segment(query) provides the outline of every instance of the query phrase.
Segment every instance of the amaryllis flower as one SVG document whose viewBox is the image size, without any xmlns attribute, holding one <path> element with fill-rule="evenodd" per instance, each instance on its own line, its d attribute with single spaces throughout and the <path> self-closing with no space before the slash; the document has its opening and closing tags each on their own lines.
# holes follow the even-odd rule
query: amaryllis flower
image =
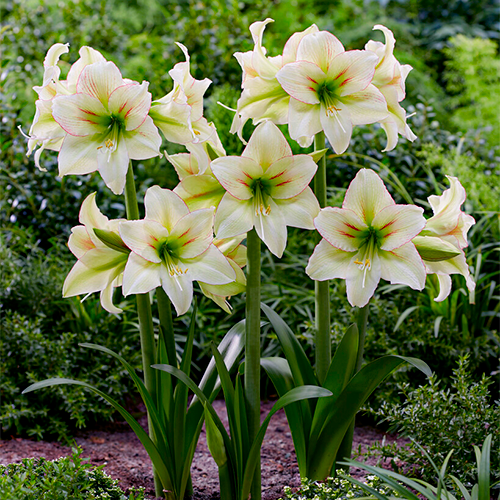
<svg viewBox="0 0 500 500">
<path fill-rule="evenodd" d="M 246 235 L 241 235 L 237 237 L 224 239 L 216 239 L 212 242 L 224 255 L 235 272 L 236 277 L 234 281 L 230 283 L 222 285 L 211 285 L 200 282 L 200 288 L 204 295 L 211 299 L 225 311 L 231 313 L 231 306 L 229 302 L 230 298 L 246 290 L 246 280 L 245 273 L 241 270 L 246 264 L 246 247 L 241 244 Z"/>
<path fill-rule="evenodd" d="M 44 61 L 44 73 L 42 85 L 33 87 L 39 98 L 35 103 L 36 111 L 28 136 L 28 147 L 27 156 L 30 156 L 35 149 L 35 165 L 42 171 L 46 170 L 40 164 L 40 156 L 45 149 L 59 151 L 63 142 L 66 132 L 55 120 L 52 114 L 52 103 L 55 96 L 62 95 L 68 95 L 76 93 L 76 83 L 82 70 L 86 65 L 105 60 L 99 52 L 89 47 L 84 46 L 79 51 L 80 57 L 71 67 L 65 80 L 59 80 L 61 71 L 58 65 L 59 58 L 69 51 L 68 44 L 56 43 L 48 51 Z"/>
<path fill-rule="evenodd" d="M 122 222 L 119 229 L 122 239 L 132 251 L 125 269 L 123 279 L 123 295 L 146 293 L 161 285 L 175 307 L 178 315 L 184 314 L 191 304 L 193 292 L 193 281 L 197 280 L 212 285 L 222 285 L 235 281 L 235 270 L 217 247 L 213 245 L 213 209 L 198 210 L 191 212 L 181 198 L 172 191 L 154 186 L 147 190 L 145 197 L 146 216 L 144 220 Z"/>
<path fill-rule="evenodd" d="M 450 294 L 452 283 L 450 274 L 460 274 L 464 276 L 467 287 L 471 293 L 475 290 L 475 283 L 471 276 L 463 249 L 468 246 L 467 237 L 468 230 L 476 223 L 473 217 L 463 212 L 461 208 L 466 198 L 466 191 L 456 177 L 446 176 L 451 184 L 450 188 L 445 190 L 440 196 L 432 195 L 428 199 L 434 214 L 427 222 L 425 228 L 414 241 L 418 246 L 426 243 L 426 238 L 438 239 L 446 245 L 450 245 L 459 253 L 452 258 L 436 260 L 427 260 L 423 254 L 427 274 L 436 274 L 439 282 L 440 292 L 434 301 L 442 301 Z"/>
<path fill-rule="evenodd" d="M 309 229 L 313 229 L 313 220 L 319 211 L 319 205 L 316 198 L 308 186 L 317 169 L 317 165 L 309 155 L 300 155 L 292 156 L 292 152 L 285 138 L 276 125 L 268 121 L 257 127 L 240 157 L 228 156 L 215 159 L 211 164 L 212 172 L 227 192 L 222 199 L 217 209 L 215 220 L 215 231 L 218 238 L 228 238 L 248 232 L 254 227 L 261 239 L 273 254 L 281 258 L 286 245 L 287 226 Z"/>
<path fill-rule="evenodd" d="M 249 119 L 256 125 L 265 120 L 270 120 L 277 124 L 285 124 L 288 120 L 288 108 L 290 97 L 284 90 L 276 78 L 276 74 L 285 64 L 296 61 L 298 44 L 305 35 L 318 31 L 317 26 L 313 24 L 304 31 L 295 33 L 289 38 L 284 47 L 283 54 L 272 57 L 266 55 L 266 50 L 262 43 L 263 34 L 266 26 L 274 20 L 268 18 L 264 21 L 251 24 L 250 29 L 254 43 L 254 50 L 243 53 L 239 52 L 234 54 L 243 71 L 242 82 L 243 91 L 237 105 L 237 111 L 231 129 L 231 133 L 237 133 L 241 140 L 246 143 L 242 136 L 242 128 Z"/>
<path fill-rule="evenodd" d="M 314 135 L 323 130 L 336 153 L 340 154 L 347 149 L 352 133 L 353 125 L 371 124 L 382 120 L 388 116 L 386 101 L 378 89 L 371 83 L 378 60 L 377 55 L 370 51 L 355 50 L 346 52 L 340 41 L 329 32 L 322 31 L 305 35 L 297 46 L 297 61 L 285 65 L 275 76 L 285 91 L 291 96 L 288 119 L 290 136 L 305 148 L 312 143 Z"/>
<path fill-rule="evenodd" d="M 339 278 L 346 280 L 348 302 L 353 306 L 364 307 L 373 294 L 381 278 L 395 284 L 404 284 L 421 291 L 425 285 L 425 268 L 421 258 L 411 240 L 426 226 L 422 208 L 411 205 L 396 205 L 377 173 L 367 169 L 361 169 L 351 183 L 346 193 L 342 208 L 328 207 L 322 210 L 314 222 L 317 229 L 324 239 L 319 243 L 309 261 L 306 272 L 312 279 L 321 281 Z"/>
<path fill-rule="evenodd" d="M 398 140 L 398 134 L 403 136 L 410 141 L 414 141 L 416 137 L 409 127 L 406 122 L 406 112 L 399 103 L 405 98 L 405 81 L 407 76 L 412 69 L 411 65 L 402 65 L 398 62 L 393 53 L 395 44 L 395 39 L 391 30 L 381 25 L 375 25 L 373 29 L 383 31 L 385 38 L 385 44 L 371 40 L 365 45 L 365 49 L 373 52 L 378 56 L 379 60 L 376 66 L 372 84 L 376 86 L 383 95 L 387 103 L 389 113 L 388 117 L 380 122 L 387 136 L 387 144 L 384 151 L 389 151 L 396 147 Z"/>
<path fill-rule="evenodd" d="M 88 195 L 80 209 L 79 220 L 83 225 L 73 227 L 68 243 L 70 250 L 78 259 L 66 278 L 63 287 L 63 297 L 69 297 L 79 295 L 85 295 L 100 291 L 100 298 L 103 308 L 112 313 L 120 313 L 121 309 L 117 308 L 112 301 L 114 288 L 120 286 L 122 276 L 130 251 L 125 245 L 118 234 L 118 224 L 124 220 L 110 220 L 102 214 L 95 202 L 95 193 Z M 100 239 L 97 234 L 102 234 Z M 101 238 L 105 238 L 106 243 Z"/>
<path fill-rule="evenodd" d="M 87 174 L 98 170 L 107 186 L 116 194 L 121 194 L 124 188 L 127 170 L 131 159 L 139 160 L 158 156 L 162 139 L 148 114 L 151 103 L 151 95 L 148 91 L 148 82 L 139 83 L 124 80 L 118 68 L 111 62 L 97 62 L 84 67 L 76 84 L 76 94 L 58 96 L 53 99 L 52 112 L 54 119 L 67 133 L 62 144 L 58 158 L 60 175 L 77 174 Z"/>
</svg>

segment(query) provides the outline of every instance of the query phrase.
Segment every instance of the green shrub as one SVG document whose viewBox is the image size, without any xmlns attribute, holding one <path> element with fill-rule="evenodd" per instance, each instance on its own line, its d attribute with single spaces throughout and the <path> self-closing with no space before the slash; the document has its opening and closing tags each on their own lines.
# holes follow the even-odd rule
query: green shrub
<svg viewBox="0 0 500 500">
<path fill-rule="evenodd" d="M 125 495 L 118 485 L 118 481 L 111 478 L 103 470 L 103 466 L 95 467 L 89 464 L 81 457 L 82 449 L 73 447 L 72 457 L 64 457 L 51 461 L 40 458 L 25 459 L 19 464 L 0 465 L 0 500 L 11 500 L 15 499 L 32 500 L 64 500 L 69 498 L 73 500 L 144 500 L 144 489 L 131 489 L 129 495 Z"/>
<path fill-rule="evenodd" d="M 371 452 L 392 459 L 393 468 L 398 469 L 397 462 L 403 462 L 417 466 L 417 474 L 425 480 L 433 483 L 436 479 L 435 470 L 414 443 L 421 445 L 438 463 L 442 463 L 450 450 L 454 449 L 447 470 L 463 482 L 473 481 L 475 477 L 475 460 L 473 446 L 481 444 L 487 434 L 492 434 L 493 446 L 491 457 L 491 469 L 494 481 L 500 479 L 500 401 L 493 401 L 494 395 L 489 392 L 490 379 L 484 375 L 479 382 L 475 382 L 468 371 L 469 359 L 466 355 L 459 360 L 458 366 L 454 371 L 451 387 L 440 389 L 440 382 L 434 374 L 427 384 L 412 391 L 407 383 L 401 388 L 406 400 L 402 405 L 383 403 L 378 411 L 373 412 L 389 424 L 389 430 L 411 438 L 415 441 L 400 448 L 395 444 L 376 444 Z"/>
</svg>

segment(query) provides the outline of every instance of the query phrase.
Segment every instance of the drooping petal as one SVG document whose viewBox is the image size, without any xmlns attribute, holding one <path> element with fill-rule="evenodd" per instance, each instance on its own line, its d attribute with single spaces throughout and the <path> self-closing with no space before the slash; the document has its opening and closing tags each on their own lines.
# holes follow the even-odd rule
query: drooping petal
<svg viewBox="0 0 500 500">
<path fill-rule="evenodd" d="M 271 165 L 266 171 L 263 177 L 271 186 L 270 195 L 275 199 L 285 199 L 294 197 L 300 194 L 309 184 L 317 170 L 317 165 L 311 157 L 307 155 L 296 155 L 282 158 Z"/>
<path fill-rule="evenodd" d="M 286 226 L 296 227 L 310 230 L 314 229 L 314 219 L 319 214 L 320 208 L 317 198 L 309 187 L 305 187 L 307 188 L 297 196 L 290 199 L 279 200 L 275 201 L 280 208 L 285 220 Z"/>
<path fill-rule="evenodd" d="M 125 127 L 127 131 L 135 130 L 143 123 L 147 116 L 151 105 L 151 95 L 148 91 L 149 82 L 144 82 L 140 85 L 133 84 L 123 85 L 118 87 L 112 91 L 109 97 L 108 109 L 111 113 L 115 113 L 123 118 L 125 122 Z"/>
<path fill-rule="evenodd" d="M 414 237 L 419 234 L 426 224 L 426 220 L 423 216 L 423 209 L 414 205 L 391 205 L 386 207 L 376 214 L 371 225 L 378 230 L 378 234 L 383 237 L 380 243 L 380 248 L 383 250 L 391 251 L 407 243 Z"/>
<path fill-rule="evenodd" d="M 317 31 L 309 34 L 303 37 L 298 47 L 297 54 L 297 61 L 308 61 L 318 66 L 324 73 L 328 72 L 331 63 L 335 57 L 344 52 L 344 48 L 340 41 L 335 36 L 328 32 L 324 31 Z"/>
<path fill-rule="evenodd" d="M 335 58 L 330 66 L 328 73 L 328 78 L 334 79 L 337 86 L 340 96 L 346 96 L 363 90 L 371 83 L 375 70 L 375 66 L 378 61 L 378 57 L 371 51 L 351 50 L 340 54 Z"/>
<path fill-rule="evenodd" d="M 95 247 L 95 246 L 86 229 L 85 226 L 76 226 L 72 228 L 72 233 L 69 238 L 68 242 L 68 246 L 71 252 L 78 258 L 82 257 L 87 251 Z"/>
<path fill-rule="evenodd" d="M 315 249 L 309 260 L 308 264 L 305 271 L 312 280 L 323 281 L 338 278 L 345 279 L 347 275 L 347 268 L 354 254 L 350 252 L 346 252 L 336 248 L 331 245 L 323 238 Z"/>
<path fill-rule="evenodd" d="M 79 260 L 78 260 L 70 271 L 65 280 L 63 286 L 63 297 L 70 297 L 78 295 L 84 295 L 102 290 L 107 286 L 114 272 L 114 269 L 109 269 L 105 271 L 89 268 Z"/>
<path fill-rule="evenodd" d="M 194 280 L 200 281 L 212 285 L 221 285 L 233 282 L 236 278 L 235 272 L 227 259 L 217 247 L 212 244 L 205 252 L 196 258 L 189 261 L 183 261 L 188 268 L 188 271 Z"/>
<path fill-rule="evenodd" d="M 123 274 L 123 283 L 122 287 L 124 296 L 127 296 L 131 294 L 137 294 L 146 293 L 156 288 L 161 285 L 160 273 L 163 266 L 161 263 L 157 263 L 151 262 L 132 252 L 130 255 Z"/>
<path fill-rule="evenodd" d="M 409 286 L 413 289 L 418 290 L 422 290 L 425 285 L 426 274 L 424 264 L 420 256 L 413 243 L 410 242 L 400 247 L 390 251 L 380 251 L 379 254 L 382 266 L 382 278 L 394 284 L 403 284 Z"/>
<path fill-rule="evenodd" d="M 448 297 L 451 292 L 452 284 L 452 280 L 450 275 L 446 274 L 437 274 L 438 281 L 439 285 L 439 292 L 438 296 L 433 300 L 436 302 L 440 302 L 444 300 Z"/>
<path fill-rule="evenodd" d="M 226 191 L 216 179 L 210 175 L 198 175 L 196 176 L 190 176 L 185 178 L 174 188 L 174 192 L 180 196 L 185 202 L 191 211 L 212 207 L 217 208 Z"/>
<path fill-rule="evenodd" d="M 57 123 L 68 133 L 73 136 L 78 136 L 82 137 L 91 135 L 104 133 L 107 127 L 106 122 L 107 116 L 107 112 L 102 103 L 93 96 L 85 94 L 75 94 L 75 95 L 55 97 L 52 102 L 52 114 Z"/>
<path fill-rule="evenodd" d="M 351 306 L 364 307 L 373 295 L 377 287 L 381 277 L 381 262 L 376 254 L 371 262 L 369 269 L 361 269 L 359 265 L 354 262 L 359 261 L 358 254 L 347 267 L 346 278 L 346 288 L 348 300 Z"/>
<path fill-rule="evenodd" d="M 84 93 L 93 96 L 101 101 L 107 107 L 108 101 L 110 95 L 115 89 L 123 84 L 123 79 L 119 70 L 115 64 L 111 62 L 96 62 L 96 63 L 85 66 L 81 73 L 77 83 L 77 93 Z"/>
<path fill-rule="evenodd" d="M 117 141 L 116 148 L 110 151 L 107 147 L 103 147 L 98 151 L 97 158 L 98 170 L 105 183 L 114 194 L 122 194 L 125 186 L 127 170 L 128 170 L 130 157 L 129 156 L 126 142 L 123 137 L 119 137 Z"/>
<path fill-rule="evenodd" d="M 172 191 L 167 189 L 163 189 L 158 186 L 151 186 L 146 192 L 144 200 L 145 208 L 145 218 L 149 220 L 155 221 L 162 225 L 170 233 L 180 219 L 189 213 L 189 209 L 183 200 L 177 194 Z"/>
<path fill-rule="evenodd" d="M 248 232 L 253 226 L 253 217 L 254 213 L 253 200 L 239 200 L 233 197 L 230 193 L 226 193 L 222 199 L 217 209 L 215 217 L 214 228 L 217 238 L 227 238 L 237 236 Z"/>
<path fill-rule="evenodd" d="M 98 149 L 102 144 L 101 138 L 94 139 L 90 137 L 76 137 L 68 134 L 64 139 L 58 156 L 59 176 L 70 175 L 68 174 L 82 175 L 94 172 L 98 167 L 98 163 L 97 159 L 98 153 Z"/>
<path fill-rule="evenodd" d="M 354 211 L 335 207 L 326 207 L 320 211 L 314 222 L 316 228 L 323 238 L 325 238 L 332 246 L 348 252 L 354 252 L 361 246 L 362 242 L 361 236 L 363 231 L 367 230 L 367 225 L 362 221 Z"/>
<path fill-rule="evenodd" d="M 118 314 L 124 311 L 113 304 L 113 296 L 114 288 L 113 283 L 110 283 L 105 289 L 101 291 L 100 296 L 100 301 L 103 308 L 107 311 L 112 314 Z"/>
<path fill-rule="evenodd" d="M 252 182 L 255 179 L 259 179 L 263 174 L 263 169 L 254 159 L 243 156 L 241 157 L 229 156 L 218 158 L 212 161 L 211 166 L 212 172 L 223 187 L 236 198 L 242 200 L 247 200 L 253 197 Z"/>
<path fill-rule="evenodd" d="M 266 57 L 266 50 L 262 45 L 262 41 L 263 33 L 267 24 L 275 21 L 268 17 L 265 21 L 253 23 L 250 27 L 250 29 L 255 46 L 252 52 L 252 66 L 260 77 L 267 78 L 265 79 L 273 78 L 279 68 L 270 58 Z"/>
<path fill-rule="evenodd" d="M 326 78 L 325 74 L 318 65 L 311 62 L 303 61 L 298 61 L 286 65 L 276 74 L 276 78 L 287 93 L 292 97 L 306 104 L 318 104 L 320 101 L 318 91 L 320 87 L 324 82 Z"/>
<path fill-rule="evenodd" d="M 137 128 L 131 131 L 124 131 L 123 136 L 130 159 L 139 160 L 152 158 L 161 154 L 159 150 L 162 141 L 158 131 L 151 118 L 147 116 L 143 123 Z"/>
<path fill-rule="evenodd" d="M 297 53 L 299 45 L 303 38 L 310 33 L 320 32 L 316 24 L 313 24 L 305 30 L 301 32 L 296 32 L 289 38 L 285 44 L 283 52 L 283 65 L 297 60 Z"/>
<path fill-rule="evenodd" d="M 169 236 L 169 246 L 173 244 L 172 248 L 177 249 L 177 255 L 182 259 L 190 259 L 198 256 L 207 250 L 213 240 L 213 230 L 214 208 L 208 208 L 195 211 L 188 214 L 181 218 L 176 224 Z"/>
<path fill-rule="evenodd" d="M 67 78 L 67 85 L 70 93 L 76 93 L 77 89 L 76 90 L 77 83 L 82 71 L 87 65 L 92 64 L 98 62 L 104 62 L 106 61 L 104 57 L 101 53 L 96 50 L 92 48 L 87 46 L 82 46 L 79 51 L 80 58 L 72 65 L 68 73 Z"/>
<path fill-rule="evenodd" d="M 295 140 L 303 147 L 309 147 L 313 141 L 314 135 L 322 130 L 322 125 L 320 119 L 320 105 L 312 105 L 306 104 L 292 98 L 289 105 L 289 131 L 291 138 Z"/>
<path fill-rule="evenodd" d="M 119 223 L 119 229 L 120 235 L 123 241 L 132 251 L 140 256 L 144 259 L 154 263 L 160 263 L 161 259 L 159 254 L 162 245 L 169 235 L 168 231 L 158 222 L 151 220 L 136 220 L 132 221 L 127 221 Z"/>
<path fill-rule="evenodd" d="M 346 193 L 342 207 L 346 209 L 353 210 L 367 225 L 371 224 L 373 219 L 377 213 L 387 206 L 394 205 L 395 203 L 385 186 L 381 178 L 372 170 L 363 168 L 357 174 L 351 183 Z"/>
<path fill-rule="evenodd" d="M 193 289 L 192 278 L 189 273 L 171 276 L 165 266 L 161 266 L 160 270 L 161 276 L 161 285 L 165 292 L 168 296 L 174 307 L 178 316 L 186 313 L 191 305 L 193 294 Z"/>
<path fill-rule="evenodd" d="M 80 209 L 79 216 L 79 221 L 86 226 L 87 229 L 91 229 L 95 228 L 106 229 L 109 221 L 108 217 L 102 214 L 96 203 L 96 193 L 94 192 L 87 196 L 83 202 Z"/>
<path fill-rule="evenodd" d="M 373 85 L 369 85 L 363 90 L 342 98 L 342 103 L 348 107 L 350 115 L 353 125 L 371 124 L 385 119 L 389 113 L 384 95 Z"/>
<path fill-rule="evenodd" d="M 375 52 L 379 58 L 376 68 L 376 72 L 374 78 L 374 82 L 377 86 L 381 85 L 385 85 L 391 82 L 394 79 L 396 67 L 400 66 L 393 54 L 395 43 L 395 39 L 391 30 L 382 25 L 375 25 L 373 29 L 383 31 L 385 38 L 385 45 L 379 42 L 375 42 L 371 41 L 366 44 L 366 49 Z"/>
<path fill-rule="evenodd" d="M 319 116 L 322 127 L 328 140 L 337 154 L 341 154 L 346 150 L 349 145 L 352 134 L 353 125 L 348 107 L 340 103 L 335 106 L 338 109 L 331 109 L 327 110 L 322 104 Z"/>
<path fill-rule="evenodd" d="M 254 131 L 246 147 L 242 153 L 242 157 L 252 158 L 257 164 L 261 166 L 264 171 L 273 163 L 281 158 L 292 155 L 291 149 L 283 134 L 275 124 L 269 121 L 260 124 Z"/>
<path fill-rule="evenodd" d="M 270 211 L 268 215 L 264 215 L 260 212 L 253 212 L 253 224 L 259 237 L 266 245 L 271 252 L 280 259 L 286 246 L 287 234 L 285 219 L 278 205 L 270 197 L 268 200 Z"/>
</svg>

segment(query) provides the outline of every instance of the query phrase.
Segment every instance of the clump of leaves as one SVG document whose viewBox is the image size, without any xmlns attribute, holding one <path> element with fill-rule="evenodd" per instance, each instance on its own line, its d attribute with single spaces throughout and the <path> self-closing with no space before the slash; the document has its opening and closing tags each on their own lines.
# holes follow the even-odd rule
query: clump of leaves
<svg viewBox="0 0 500 500">
<path fill-rule="evenodd" d="M 51 461 L 40 458 L 25 459 L 19 464 L 0 465 L 0 500 L 11 500 L 15 498 L 26 500 L 62 500 L 70 498 L 76 500 L 144 500 L 144 490 L 132 488 L 126 496 L 120 487 L 117 480 L 112 479 L 102 470 L 104 466 L 95 467 L 87 463 L 87 459 L 81 457 L 82 449 L 73 447 L 72 457 L 64 457 Z"/>
<path fill-rule="evenodd" d="M 409 384 L 404 384 L 402 391 L 407 400 L 401 405 L 384 404 L 374 413 L 389 424 L 389 430 L 414 439 L 411 443 L 400 448 L 395 444 L 375 444 L 370 453 L 392 459 L 393 468 L 399 473 L 398 463 L 402 462 L 415 465 L 422 479 L 432 482 L 436 480 L 435 470 L 419 449 L 418 444 L 435 458 L 437 462 L 443 462 L 451 449 L 455 450 L 449 462 L 448 471 L 463 482 L 472 482 L 475 476 L 475 462 L 473 445 L 482 443 L 487 434 L 492 434 L 493 446 L 491 457 L 491 469 L 494 481 L 500 477 L 500 401 L 493 401 L 489 389 L 490 379 L 484 375 L 479 382 L 473 380 L 468 370 L 469 362 L 468 356 L 464 356 L 459 359 L 458 367 L 454 371 L 450 388 L 440 388 L 440 382 L 434 375 L 429 379 L 429 383 L 414 390 L 409 390 Z"/>
</svg>

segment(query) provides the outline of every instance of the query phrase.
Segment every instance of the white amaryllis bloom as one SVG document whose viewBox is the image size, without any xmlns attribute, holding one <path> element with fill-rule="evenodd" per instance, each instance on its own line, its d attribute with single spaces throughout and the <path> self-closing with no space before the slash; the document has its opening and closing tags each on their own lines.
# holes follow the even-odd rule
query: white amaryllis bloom
<svg viewBox="0 0 500 500">
<path fill-rule="evenodd" d="M 389 113 L 388 117 L 380 122 L 387 136 L 387 144 L 384 151 L 390 151 L 396 147 L 398 140 L 398 133 L 412 142 L 417 138 L 406 122 L 406 112 L 399 103 L 405 98 L 405 81 L 407 76 L 412 69 L 411 65 L 402 65 L 398 62 L 393 53 L 395 44 L 395 39 L 391 30 L 382 25 L 375 25 L 373 29 L 383 31 L 385 38 L 385 44 L 371 40 L 365 45 L 365 49 L 373 52 L 378 56 L 379 60 L 376 66 L 372 84 L 378 88 L 386 100 Z"/>
<path fill-rule="evenodd" d="M 177 63 L 169 73 L 174 82 L 173 90 L 163 97 L 153 102 L 149 113 L 157 127 L 161 130 L 167 140 L 175 143 L 184 144 L 206 140 L 213 134 L 213 129 L 210 129 L 207 121 L 203 116 L 203 97 L 208 87 L 211 83 L 211 79 L 197 80 L 190 73 L 190 57 L 187 49 L 183 44 L 176 42 L 183 52 L 186 58 L 185 62 Z"/>
<path fill-rule="evenodd" d="M 147 190 L 144 201 L 146 212 L 145 220 L 121 222 L 119 230 L 122 239 L 132 251 L 125 269 L 123 279 L 123 295 L 145 293 L 162 286 L 176 309 L 178 315 L 184 314 L 191 304 L 193 292 L 193 280 L 213 285 L 223 285 L 235 280 L 235 270 L 217 247 L 213 245 L 213 209 L 204 209 L 191 212 L 181 198 L 172 191 L 154 186 Z"/>
<path fill-rule="evenodd" d="M 452 285 L 451 274 L 460 274 L 464 276 L 468 290 L 473 293 L 476 285 L 470 274 L 469 268 L 463 250 L 468 246 L 467 237 L 468 230 L 475 224 L 474 218 L 460 210 L 466 198 L 466 191 L 456 177 L 446 176 L 450 183 L 450 188 L 445 190 L 440 196 L 432 195 L 428 199 L 434 214 L 427 222 L 425 228 L 416 239 L 416 243 L 422 242 L 422 238 L 438 238 L 446 244 L 450 244 L 459 251 L 459 255 L 447 260 L 431 261 L 424 258 L 427 274 L 436 274 L 440 285 L 440 292 L 435 301 L 442 301 L 450 294 Z"/>
<path fill-rule="evenodd" d="M 56 43 L 48 51 L 44 61 L 44 73 L 42 85 L 33 87 L 39 98 L 35 104 L 36 110 L 32 125 L 29 131 L 27 156 L 30 156 L 37 146 L 39 146 L 35 153 L 35 164 L 42 171 L 46 170 L 40 164 L 40 156 L 44 149 L 59 151 L 66 133 L 54 119 L 52 113 L 52 100 L 58 95 L 68 95 L 76 93 L 76 84 L 81 72 L 86 65 L 105 60 L 99 52 L 89 47 L 84 46 L 79 51 L 80 57 L 71 67 L 65 80 L 59 80 L 61 71 L 58 65 L 60 56 L 69 52 L 68 44 Z"/>
<path fill-rule="evenodd" d="M 268 17 L 265 21 L 255 22 L 249 27 L 254 43 L 254 50 L 243 53 L 239 52 L 234 54 L 243 71 L 242 82 L 243 91 L 238 101 L 236 114 L 231 129 L 231 133 L 237 133 L 241 140 L 246 143 L 242 136 L 242 128 L 249 119 L 256 125 L 265 120 L 270 120 L 277 124 L 285 124 L 288 120 L 288 108 L 290 97 L 284 90 L 276 78 L 277 72 L 286 64 L 297 60 L 297 49 L 300 42 L 305 35 L 318 31 L 318 27 L 314 24 L 302 32 L 295 33 L 289 38 L 284 47 L 283 54 L 272 57 L 267 57 L 265 47 L 261 44 L 266 25 L 274 21 Z"/>
<path fill-rule="evenodd" d="M 228 238 L 248 232 L 254 227 L 261 239 L 273 254 L 281 258 L 286 245 L 288 226 L 310 229 L 314 229 L 313 220 L 319 211 L 319 203 L 308 185 L 317 170 L 317 165 L 309 155 L 300 155 L 292 156 L 292 151 L 281 131 L 272 122 L 267 121 L 257 127 L 240 157 L 229 156 L 218 158 L 212 161 L 211 168 L 215 176 L 227 192 L 222 199 L 217 209 L 215 220 L 215 231 L 218 238 Z"/>
<path fill-rule="evenodd" d="M 351 183 L 346 193 L 342 208 L 334 208 L 328 207 L 322 210 L 314 222 L 317 229 L 324 239 L 319 243 L 309 261 L 306 272 L 312 279 L 321 281 L 339 278 L 346 280 L 348 302 L 353 306 L 364 307 L 373 295 L 381 278 L 395 284 L 404 284 L 421 291 L 425 285 L 425 268 L 421 258 L 411 240 L 426 226 L 422 208 L 411 205 L 397 205 L 392 198 L 378 175 L 373 170 L 361 169 Z"/>
<path fill-rule="evenodd" d="M 76 94 L 58 96 L 53 99 L 52 114 L 57 123 L 67 132 L 60 150 L 58 159 L 60 175 L 77 174 L 87 174 L 98 170 L 107 186 L 116 194 L 121 194 L 124 188 L 128 166 L 131 159 L 139 160 L 151 158 L 160 154 L 161 138 L 152 120 L 148 115 L 151 103 L 151 95 L 148 91 L 148 82 L 140 84 L 123 79 L 121 73 L 114 63 L 101 61 L 88 65 L 83 68 L 76 84 Z"/>
<path fill-rule="evenodd" d="M 68 243 L 70 250 L 78 259 L 65 280 L 63 287 L 63 297 L 69 297 L 79 295 L 85 295 L 95 292 L 100 291 L 101 304 L 108 312 L 116 314 L 122 312 L 112 302 L 114 288 L 120 286 L 122 276 L 130 251 L 123 243 L 118 234 L 118 224 L 124 220 L 110 220 L 102 214 L 95 202 L 95 193 L 91 193 L 83 202 L 80 210 L 79 219 L 83 225 L 73 227 Z M 95 230 L 100 231 L 106 235 L 107 245 L 97 235 Z"/>
<path fill-rule="evenodd" d="M 378 60 L 377 55 L 370 51 L 351 50 L 346 52 L 340 41 L 329 32 L 321 31 L 304 36 L 298 45 L 297 54 L 297 61 L 285 65 L 275 76 L 285 91 L 291 96 L 288 119 L 290 136 L 305 148 L 312 143 L 314 135 L 323 130 L 336 153 L 341 154 L 348 148 L 353 126 L 379 122 L 389 115 L 384 95 L 371 83 Z"/>
</svg>

